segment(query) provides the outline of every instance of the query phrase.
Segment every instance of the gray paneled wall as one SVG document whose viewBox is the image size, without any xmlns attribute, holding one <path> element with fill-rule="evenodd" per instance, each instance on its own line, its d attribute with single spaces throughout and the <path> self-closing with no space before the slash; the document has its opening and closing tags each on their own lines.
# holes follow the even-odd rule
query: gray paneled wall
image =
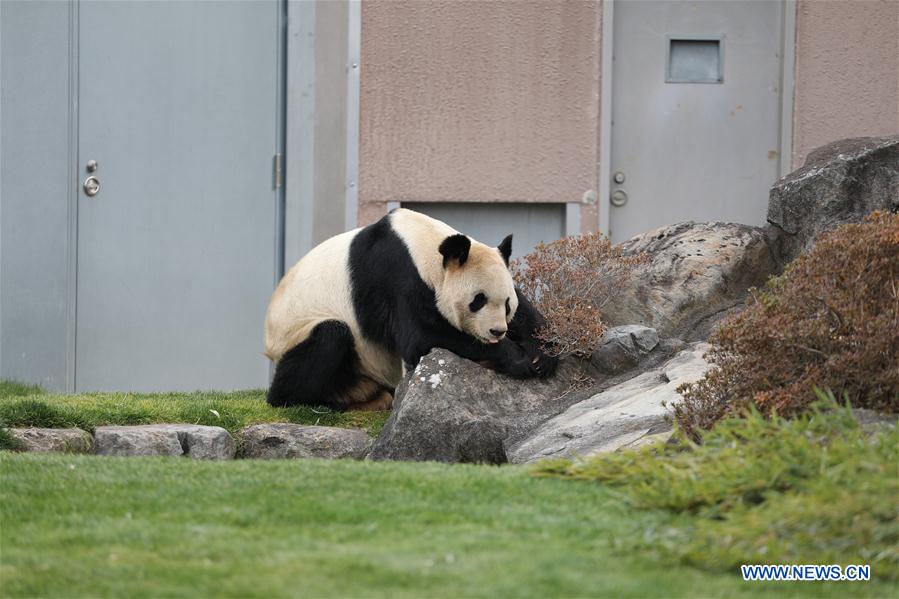
<svg viewBox="0 0 899 599">
<path fill-rule="evenodd" d="M 69 243 L 70 143 L 70 4 L 62 1 L 35 2 L 3 0 L 0 4 L 0 190 L 0 369 L 0 377 L 39 383 L 49 390 L 65 390 L 71 373 L 67 373 L 67 281 L 70 253 Z"/>
</svg>

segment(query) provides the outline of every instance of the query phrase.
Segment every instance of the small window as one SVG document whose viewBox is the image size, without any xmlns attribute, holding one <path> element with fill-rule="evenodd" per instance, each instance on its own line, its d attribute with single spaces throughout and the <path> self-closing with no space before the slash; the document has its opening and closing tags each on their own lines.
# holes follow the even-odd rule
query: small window
<svg viewBox="0 0 899 599">
<path fill-rule="evenodd" d="M 721 37 L 668 37 L 668 47 L 666 83 L 723 83 L 723 47 Z"/>
</svg>

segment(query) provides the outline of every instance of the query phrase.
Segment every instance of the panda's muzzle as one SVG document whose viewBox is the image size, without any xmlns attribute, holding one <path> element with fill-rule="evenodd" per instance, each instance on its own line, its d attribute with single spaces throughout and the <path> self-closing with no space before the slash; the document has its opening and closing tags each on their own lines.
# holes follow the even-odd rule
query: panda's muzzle
<svg viewBox="0 0 899 599">
<path fill-rule="evenodd" d="M 488 343 L 494 344 L 499 342 L 505 335 L 508 329 L 490 329 L 489 332 L 494 338 L 488 339 Z"/>
</svg>

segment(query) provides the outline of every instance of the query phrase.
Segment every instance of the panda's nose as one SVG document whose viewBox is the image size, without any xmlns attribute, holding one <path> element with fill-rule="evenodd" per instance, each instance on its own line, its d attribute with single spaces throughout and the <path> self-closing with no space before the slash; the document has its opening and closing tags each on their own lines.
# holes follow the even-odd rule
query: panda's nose
<svg viewBox="0 0 899 599">
<path fill-rule="evenodd" d="M 489 331 L 493 336 L 497 338 L 501 338 L 507 331 L 507 329 L 490 329 Z"/>
</svg>

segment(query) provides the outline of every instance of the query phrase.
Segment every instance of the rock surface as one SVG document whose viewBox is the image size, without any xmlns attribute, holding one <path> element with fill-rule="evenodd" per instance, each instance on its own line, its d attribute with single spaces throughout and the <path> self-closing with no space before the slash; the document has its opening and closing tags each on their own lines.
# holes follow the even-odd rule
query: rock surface
<svg viewBox="0 0 899 599">
<path fill-rule="evenodd" d="M 87 432 L 78 428 L 59 429 L 45 428 L 10 428 L 9 433 L 24 445 L 26 451 L 35 452 L 91 453 L 93 444 L 92 436 Z"/>
<path fill-rule="evenodd" d="M 659 345 L 659 335 L 655 329 L 639 325 L 621 325 L 607 330 L 603 337 L 602 343 L 592 355 L 591 362 L 596 369 L 605 374 L 617 374 L 628 370 L 637 366 L 643 357 L 647 355 Z"/>
<path fill-rule="evenodd" d="M 313 426 L 285 423 L 251 425 L 242 429 L 237 433 L 241 444 L 241 457 L 261 459 L 316 458 L 338 459 L 343 458 L 363 459 L 371 448 L 371 439 L 366 432 L 358 429 L 349 429 L 321 426 Z"/>
<path fill-rule="evenodd" d="M 435 349 L 423 358 L 413 372 L 407 374 L 397 389 L 392 413 L 375 443 L 369 456 L 372 460 L 409 460 L 422 461 L 506 463 L 505 441 L 529 430 L 544 420 L 557 414 L 579 399 L 572 386 L 578 376 L 571 362 L 563 361 L 556 375 L 549 379 L 516 380 L 459 357 L 444 349 Z"/>
<path fill-rule="evenodd" d="M 608 389 L 570 407 L 564 412 L 545 422 L 525 437 L 510 446 L 508 452 L 509 462 L 524 463 L 551 457 L 569 457 L 616 450 L 623 446 L 636 447 L 644 437 L 662 433 L 672 428 L 666 419 L 667 409 L 663 404 L 677 402 L 681 397 L 676 390 L 682 384 L 699 380 L 710 367 L 703 355 L 712 347 L 704 343 L 695 343 L 659 368 L 649 371 Z"/>
<path fill-rule="evenodd" d="M 651 259 L 649 263 L 637 269 L 612 300 L 602 308 L 604 319 L 613 325 L 637 323 L 657 330 L 659 336 L 680 338 L 690 341 L 704 340 L 722 315 L 742 305 L 749 287 L 761 285 L 779 268 L 764 229 L 745 225 L 726 223 L 700 223 L 686 222 L 657 229 L 630 239 L 622 244 L 625 254 L 647 253 Z"/>
<path fill-rule="evenodd" d="M 185 456 L 197 459 L 233 459 L 236 447 L 234 440 L 225 429 L 218 427 L 184 424 L 159 424 L 153 425 L 97 427 L 94 432 L 95 454 L 111 456 Z"/>
<path fill-rule="evenodd" d="M 843 223 L 860 221 L 869 213 L 877 209 L 888 210 L 899 210 L 899 135 L 886 137 L 867 137 L 843 139 L 821 147 L 809 154 L 803 166 L 780 179 L 770 190 L 767 220 L 779 234 L 780 260 L 787 262 L 812 245 L 818 234 Z"/>
</svg>

